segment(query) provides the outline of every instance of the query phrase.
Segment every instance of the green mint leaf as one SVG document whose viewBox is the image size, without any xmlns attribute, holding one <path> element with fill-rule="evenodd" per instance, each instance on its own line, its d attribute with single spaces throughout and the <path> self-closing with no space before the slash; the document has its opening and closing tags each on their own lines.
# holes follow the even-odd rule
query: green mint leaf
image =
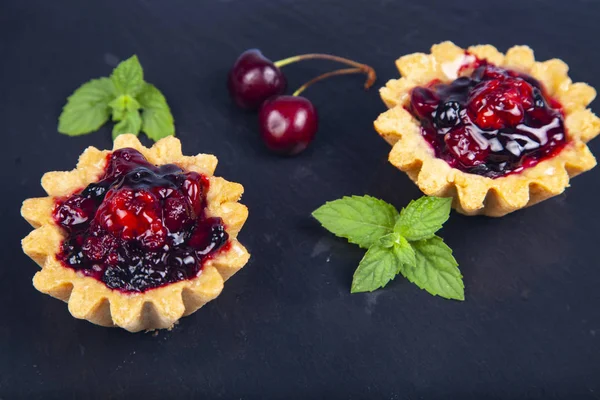
<svg viewBox="0 0 600 400">
<path fill-rule="evenodd" d="M 110 115 L 110 111 L 109 104 L 115 96 L 115 89 L 111 80 L 107 78 L 101 78 L 92 80 L 80 86 L 68 99 L 59 118 L 58 131 L 61 133 L 72 136 L 83 135 L 94 131 L 100 128 L 108 119 Z"/>
<path fill-rule="evenodd" d="M 396 209 L 391 205 L 381 200 L 368 196 L 351 196 L 329 202 L 317 209 L 312 214 L 322 225 L 326 229 L 338 236 L 346 238 L 350 242 L 358 245 L 364 248 L 368 248 L 374 244 L 383 236 L 392 232 L 398 213 Z"/>
<path fill-rule="evenodd" d="M 135 111 L 140 110 L 141 106 L 138 101 L 134 98 L 128 95 L 120 95 L 109 103 L 109 107 L 114 111 Z"/>
<path fill-rule="evenodd" d="M 397 275 L 398 269 L 398 262 L 393 247 L 387 248 L 378 245 L 374 245 L 365 254 L 354 274 L 351 289 L 351 293 L 366 292 L 370 292 L 385 286 L 391 280 Z"/>
<path fill-rule="evenodd" d="M 135 97 L 142 89 L 144 85 L 144 76 L 142 67 L 136 55 L 133 55 L 132 57 L 119 63 L 112 73 L 110 78 L 115 86 L 117 93 L 122 94 L 127 94 Z"/>
<path fill-rule="evenodd" d="M 131 111 L 131 112 L 139 110 L 141 106 L 138 101 L 134 98 L 128 95 L 121 95 L 108 104 L 112 110 L 112 121 L 121 121 L 125 116 L 127 112 Z"/>
<path fill-rule="evenodd" d="M 415 257 L 415 253 L 410 244 L 406 239 L 396 232 L 393 232 L 384 236 L 379 239 L 378 244 L 383 247 L 388 248 L 394 247 L 399 263 L 412 265 L 416 265 Z"/>
<path fill-rule="evenodd" d="M 112 121 L 117 122 L 122 120 L 125 116 L 127 112 L 126 110 L 118 109 L 113 109 L 112 114 Z"/>
<path fill-rule="evenodd" d="M 416 256 L 416 261 L 415 265 L 403 264 L 400 269 L 400 273 L 410 281 L 431 294 L 450 299 L 464 300 L 464 285 L 458 264 L 452 254 L 452 250 L 445 244 L 441 238 L 437 236 L 411 243 Z"/>
<path fill-rule="evenodd" d="M 392 247 L 403 239 L 400 234 L 396 233 L 397 232 L 393 232 L 383 236 L 378 240 L 378 244 L 383 247 L 388 248 Z"/>
<path fill-rule="evenodd" d="M 174 120 L 169 107 L 163 94 L 152 84 L 146 83 L 142 91 L 138 97 L 139 102 L 143 109 L 142 118 L 142 129 L 147 136 L 155 141 L 175 133 Z"/>
<path fill-rule="evenodd" d="M 121 121 L 114 125 L 112 135 L 114 140 L 120 134 L 130 133 L 136 135 L 138 135 L 142 124 L 142 120 L 139 111 L 136 110 L 132 111 L 126 111 Z"/>
<path fill-rule="evenodd" d="M 352 293 L 373 291 L 384 286 L 397 275 L 403 264 L 415 265 L 415 253 L 408 241 L 402 237 L 398 235 L 396 241 L 392 242 L 392 245 L 387 247 L 380 244 L 373 245 L 367 252 L 361 261 L 354 275 L 351 290 Z M 389 241 L 383 240 L 388 245 Z"/>
<path fill-rule="evenodd" d="M 416 255 L 414 250 L 409 242 L 403 237 L 398 234 L 398 238 L 394 245 L 394 250 L 398 263 L 398 267 L 396 273 L 399 273 L 400 269 L 403 265 L 407 265 L 412 266 L 416 265 Z"/>
<path fill-rule="evenodd" d="M 410 241 L 416 241 L 432 237 L 442 226 L 448 220 L 450 212 L 452 199 L 448 198 L 430 197 L 424 196 L 416 200 L 410 202 L 408 206 L 403 209 L 394 228 L 394 230 Z"/>
</svg>

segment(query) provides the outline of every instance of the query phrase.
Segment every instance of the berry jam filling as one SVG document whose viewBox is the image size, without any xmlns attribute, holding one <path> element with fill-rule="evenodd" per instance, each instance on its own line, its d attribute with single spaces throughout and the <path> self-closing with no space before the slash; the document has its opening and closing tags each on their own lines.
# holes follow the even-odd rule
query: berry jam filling
<svg viewBox="0 0 600 400">
<path fill-rule="evenodd" d="M 521 171 L 557 154 L 566 144 L 567 138 L 560 104 L 548 96 L 540 83 L 530 76 L 498 67 L 480 59 L 461 67 L 461 74 L 472 71 L 448 84 L 434 81 L 423 87 L 417 87 L 412 90 L 408 111 L 421 122 L 423 136 L 433 148 L 437 157 L 446 161 L 450 166 L 466 172 L 494 178 Z"/>
<path fill-rule="evenodd" d="M 151 164 L 136 150 L 127 148 L 114 151 L 109 157 L 105 171 L 100 181 L 89 185 L 82 191 L 57 202 L 53 212 L 54 219 L 68 234 L 57 257 L 64 265 L 101 281 L 109 288 L 127 292 L 142 292 L 146 290 L 198 276 L 204 262 L 227 243 L 228 237 L 221 219 L 207 217 L 205 212 L 206 198 L 209 183 L 207 178 L 195 172 L 185 172 L 173 163 L 157 167 Z"/>
</svg>

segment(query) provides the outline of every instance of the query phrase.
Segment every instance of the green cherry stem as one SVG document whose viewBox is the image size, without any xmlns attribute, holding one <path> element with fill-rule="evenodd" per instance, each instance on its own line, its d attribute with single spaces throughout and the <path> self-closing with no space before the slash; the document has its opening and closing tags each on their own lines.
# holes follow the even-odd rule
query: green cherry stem
<svg viewBox="0 0 600 400">
<path fill-rule="evenodd" d="M 374 69 L 366 64 L 362 64 L 352 60 L 328 54 L 313 53 L 290 57 L 274 62 L 274 65 L 280 68 L 287 65 L 300 61 L 314 59 L 320 59 L 333 61 L 348 65 L 355 68 L 342 69 L 330 72 L 322 75 L 308 82 L 295 92 L 294 95 L 297 95 L 306 89 L 311 84 L 331 76 L 358 73 L 364 73 L 367 77 L 364 86 L 365 89 L 369 89 L 374 83 L 376 79 L 376 74 Z"/>
</svg>

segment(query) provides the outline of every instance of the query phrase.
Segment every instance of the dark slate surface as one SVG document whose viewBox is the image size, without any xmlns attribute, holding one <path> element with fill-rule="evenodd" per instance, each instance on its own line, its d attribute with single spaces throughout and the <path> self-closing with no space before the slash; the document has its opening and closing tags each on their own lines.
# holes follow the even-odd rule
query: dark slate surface
<svg viewBox="0 0 600 400">
<path fill-rule="evenodd" d="M 564 195 L 502 219 L 452 217 L 441 234 L 454 249 L 465 278 L 467 300 L 462 303 L 433 298 L 400 278 L 375 294 L 349 295 L 349 285 L 362 251 L 325 232 L 308 215 L 325 201 L 352 194 L 372 194 L 401 207 L 420 194 L 408 178 L 385 162 L 389 146 L 374 133 L 371 123 L 384 108 L 375 90 L 363 93 L 361 77 L 339 77 L 307 91 L 321 114 L 321 129 L 311 149 L 295 159 L 279 159 L 265 151 L 257 135 L 256 115 L 234 109 L 224 88 L 227 70 L 241 50 L 259 46 L 273 60 L 305 52 L 331 52 L 372 64 L 379 74 L 378 86 L 397 75 L 393 62 L 401 54 L 428 50 L 430 45 L 449 38 L 461 45 L 492 43 L 504 50 L 514 44 L 530 44 L 540 59 L 560 57 L 570 64 L 573 78 L 600 87 L 597 19 L 600 3 L 593 1 L 433 1 L 350 0 L 96 1 L 3 0 L 0 4 L 0 120 L 2 124 L 2 244 L 0 275 L 0 398 L 144 398 L 306 399 L 310 398 L 345 399 L 594 399 L 600 398 L 600 269 L 598 260 L 599 170 L 582 175 Z M 44 194 L 38 182 L 44 171 L 70 169 L 85 146 L 110 147 L 110 127 L 79 139 L 59 135 L 55 127 L 64 98 L 84 80 L 107 74 L 117 60 L 138 53 L 149 80 L 164 91 L 174 111 L 178 132 L 187 153 L 212 152 L 220 158 L 218 174 L 247 186 L 244 201 L 252 212 L 240 238 L 254 255 L 249 265 L 228 282 L 222 296 L 168 332 L 135 335 L 72 319 L 65 304 L 35 291 L 30 282 L 38 267 L 21 252 L 19 241 L 31 230 L 18 214 L 23 199 Z M 331 65 L 315 62 L 285 68 L 292 89 Z M 600 151 L 600 142 L 594 142 L 591 150 Z"/>
</svg>

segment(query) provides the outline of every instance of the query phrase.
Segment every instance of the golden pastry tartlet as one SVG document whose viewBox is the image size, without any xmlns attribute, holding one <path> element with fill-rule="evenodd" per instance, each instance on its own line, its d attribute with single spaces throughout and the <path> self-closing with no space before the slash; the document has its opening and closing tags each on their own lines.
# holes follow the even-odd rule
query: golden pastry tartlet
<svg viewBox="0 0 600 400">
<path fill-rule="evenodd" d="M 393 147 L 389 156 L 390 163 L 405 172 L 426 195 L 454 198 L 453 206 L 458 212 L 468 215 L 484 215 L 498 217 L 562 193 L 568 185 L 571 178 L 594 167 L 597 163 L 586 143 L 600 133 L 600 119 L 587 108 L 597 92 L 586 83 L 573 83 L 567 74 L 568 66 L 558 58 L 538 63 L 528 46 L 512 46 L 505 55 L 490 45 L 472 46 L 465 50 L 448 41 L 432 46 L 430 54 L 416 53 L 400 57 L 396 62 L 402 78 L 390 80 L 379 92 L 389 109 L 378 117 L 374 124 L 376 130 Z"/>
<path fill-rule="evenodd" d="M 225 281 L 245 265 L 250 255 L 236 238 L 248 215 L 247 207 L 237 202 L 244 191 L 241 185 L 213 176 L 218 160 L 212 155 L 183 156 L 179 140 L 173 137 L 162 139 L 150 148 L 143 147 L 136 137 L 128 134 L 116 137 L 113 151 L 101 151 L 91 146 L 80 156 L 76 170 L 65 172 L 47 172 L 42 179 L 42 185 L 49 197 L 26 199 L 21 210 L 22 215 L 35 229 L 22 242 L 24 252 L 42 267 L 32 280 L 36 289 L 68 303 L 69 312 L 75 317 L 108 327 L 117 326 L 132 332 L 172 327 L 182 316 L 189 315 L 220 294 Z"/>
</svg>

